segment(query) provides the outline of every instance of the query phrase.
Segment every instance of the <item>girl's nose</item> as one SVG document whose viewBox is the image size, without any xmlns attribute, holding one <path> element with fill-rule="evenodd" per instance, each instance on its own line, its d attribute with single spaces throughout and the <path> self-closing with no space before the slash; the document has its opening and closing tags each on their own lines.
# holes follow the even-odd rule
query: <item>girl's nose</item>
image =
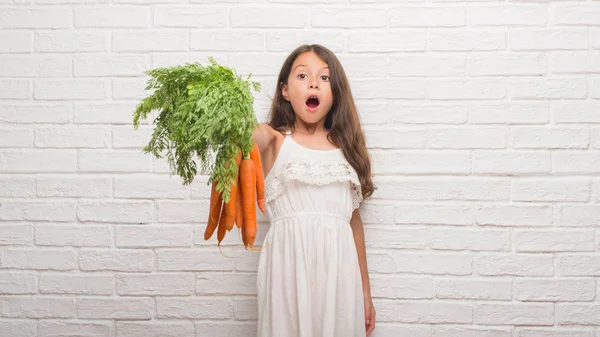
<svg viewBox="0 0 600 337">
<path fill-rule="evenodd" d="M 316 83 L 314 83 L 310 85 L 310 88 L 316 88 L 314 89 L 318 88 L 318 85 Z"/>
</svg>

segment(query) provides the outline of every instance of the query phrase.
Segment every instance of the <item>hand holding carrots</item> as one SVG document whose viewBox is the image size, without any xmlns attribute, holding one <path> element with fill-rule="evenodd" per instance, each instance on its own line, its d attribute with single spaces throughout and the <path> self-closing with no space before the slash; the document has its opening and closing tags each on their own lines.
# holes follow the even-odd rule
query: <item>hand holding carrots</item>
<svg viewBox="0 0 600 337">
<path fill-rule="evenodd" d="M 264 178 L 258 145 L 254 141 L 254 147 L 244 159 L 241 151 L 239 151 L 234 161 L 238 167 L 238 175 L 232 184 L 230 198 L 229 202 L 225 203 L 220 192 L 216 188 L 217 182 L 213 182 L 211 191 L 209 215 L 206 229 L 204 235 L 204 239 L 208 240 L 217 228 L 217 238 L 219 246 L 227 231 L 229 231 L 234 227 L 234 223 L 241 231 L 243 244 L 246 249 L 254 250 L 254 243 L 257 231 L 256 208 L 257 202 L 261 212 L 265 213 L 264 194 Z"/>
</svg>

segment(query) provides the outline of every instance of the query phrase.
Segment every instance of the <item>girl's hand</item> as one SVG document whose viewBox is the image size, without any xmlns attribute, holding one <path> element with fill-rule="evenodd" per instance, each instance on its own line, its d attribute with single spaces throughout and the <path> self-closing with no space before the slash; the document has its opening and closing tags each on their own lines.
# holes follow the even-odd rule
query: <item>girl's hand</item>
<svg viewBox="0 0 600 337">
<path fill-rule="evenodd" d="M 376 315 L 371 296 L 369 295 L 365 295 L 364 302 L 365 315 L 365 319 L 366 335 L 369 336 L 374 329 L 375 327 L 375 317 Z"/>
</svg>

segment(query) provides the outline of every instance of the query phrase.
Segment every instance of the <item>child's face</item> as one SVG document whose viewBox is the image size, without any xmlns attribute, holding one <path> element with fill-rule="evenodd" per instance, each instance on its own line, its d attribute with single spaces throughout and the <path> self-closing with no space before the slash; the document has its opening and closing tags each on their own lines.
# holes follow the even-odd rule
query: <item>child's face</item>
<svg viewBox="0 0 600 337">
<path fill-rule="evenodd" d="M 290 102 L 297 117 L 308 124 L 312 124 L 322 122 L 331 108 L 333 101 L 328 65 L 313 52 L 306 52 L 298 57 L 293 64 L 288 80 L 288 84 L 282 86 L 282 94 L 284 98 Z"/>
</svg>

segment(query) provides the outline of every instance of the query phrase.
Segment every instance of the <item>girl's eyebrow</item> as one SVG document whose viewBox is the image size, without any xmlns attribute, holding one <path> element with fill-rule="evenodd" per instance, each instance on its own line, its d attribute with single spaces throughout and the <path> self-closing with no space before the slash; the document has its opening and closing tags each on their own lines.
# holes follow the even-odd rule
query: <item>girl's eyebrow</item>
<svg viewBox="0 0 600 337">
<path fill-rule="evenodd" d="M 302 64 L 300 64 L 296 66 L 292 71 L 292 72 L 296 70 L 297 68 L 302 67 L 306 67 L 306 65 Z M 330 69 L 328 68 L 330 67 L 326 66 L 321 69 Z"/>
</svg>

